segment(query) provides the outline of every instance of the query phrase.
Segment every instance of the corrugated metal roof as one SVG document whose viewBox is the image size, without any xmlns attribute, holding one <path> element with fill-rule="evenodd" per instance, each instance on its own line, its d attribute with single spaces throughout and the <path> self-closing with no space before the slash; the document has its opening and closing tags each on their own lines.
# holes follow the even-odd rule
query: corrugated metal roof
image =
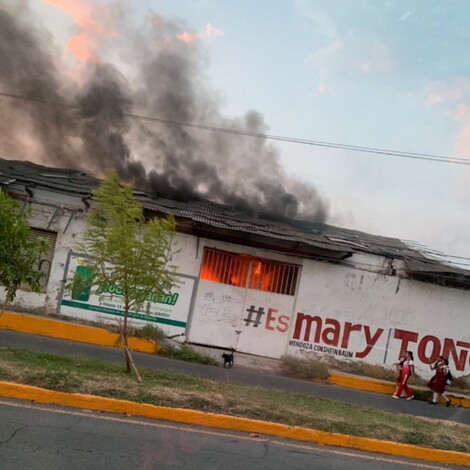
<svg viewBox="0 0 470 470">
<path fill-rule="evenodd" d="M 208 227 L 212 227 L 238 233 L 243 233 L 270 239 L 301 244 L 329 251 L 346 253 L 359 252 L 370 253 L 393 258 L 404 259 L 406 269 L 410 272 L 425 274 L 470 276 L 470 271 L 447 265 L 438 260 L 430 259 L 416 249 L 411 248 L 401 240 L 333 226 L 327 224 L 283 218 L 274 218 L 268 215 L 238 209 L 207 201 L 179 201 L 161 197 L 151 198 L 140 191 L 135 191 L 145 208 L 150 211 L 166 214 L 172 214 L 181 221 L 185 219 Z M 77 170 L 52 168 L 39 165 L 26 161 L 16 161 L 0 159 L 0 185 L 15 183 L 83 196 L 90 196 L 94 188 L 99 184 L 100 180 Z"/>
<path fill-rule="evenodd" d="M 417 274 L 427 274 L 446 275 L 450 275 L 470 277 L 470 271 L 455 266 L 451 266 L 442 262 L 438 260 L 424 259 L 409 259 L 407 257 L 404 261 L 407 270 Z"/>
<path fill-rule="evenodd" d="M 357 231 L 332 226 L 315 222 L 298 221 L 290 219 L 276 219 L 269 216 L 251 212 L 244 212 L 225 206 L 205 201 L 171 201 L 161 198 L 144 201 L 144 207 L 149 210 L 166 214 L 171 213 L 177 217 L 181 217 L 210 226 L 294 242 L 302 243 L 324 249 L 345 252 L 366 252 L 386 256 L 402 258 L 407 255 L 421 256 L 418 252 L 412 250 L 399 239 L 377 236 Z"/>
<path fill-rule="evenodd" d="M 32 188 L 37 187 L 59 192 L 78 195 L 82 197 L 86 197 L 91 196 L 92 192 L 100 183 L 100 179 L 91 176 L 79 170 L 47 167 L 27 161 L 9 160 L 0 158 L 0 184 L 7 185 L 13 182 L 26 185 Z M 141 191 L 133 191 L 137 195 L 146 195 Z"/>
<path fill-rule="evenodd" d="M 91 191 L 99 184 L 99 180 L 80 171 L 68 169 L 60 169 L 47 167 L 26 161 L 20 161 L 0 159 L 0 184 L 4 184 L 4 180 L 16 180 L 15 183 L 46 188 L 55 191 L 76 194 L 83 196 L 87 196 L 91 195 Z"/>
</svg>

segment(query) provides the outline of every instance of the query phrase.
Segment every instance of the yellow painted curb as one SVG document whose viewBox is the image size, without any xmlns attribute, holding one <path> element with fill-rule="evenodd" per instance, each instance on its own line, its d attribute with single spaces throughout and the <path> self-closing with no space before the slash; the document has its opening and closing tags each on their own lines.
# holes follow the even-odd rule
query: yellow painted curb
<svg viewBox="0 0 470 470">
<path fill-rule="evenodd" d="M 120 347 L 121 345 L 120 335 L 101 328 L 94 327 L 28 315 L 24 315 L 11 312 L 4 312 L 0 316 L 0 328 L 26 333 L 35 334 L 62 339 L 103 346 Z M 161 348 L 154 341 L 131 337 L 128 339 L 129 349 L 136 351 L 150 353 L 154 353 Z"/>
<path fill-rule="evenodd" d="M 325 432 L 273 423 L 184 409 L 163 407 L 95 396 L 52 391 L 36 387 L 7 382 L 0 382 L 0 395 L 4 397 L 35 401 L 39 403 L 51 404 L 131 415 L 197 425 L 208 427 L 269 435 L 284 438 L 327 445 L 339 446 L 384 454 L 406 457 L 447 464 L 461 465 L 470 467 L 470 454 L 440 450 L 423 448 L 411 445 Z"/>
<path fill-rule="evenodd" d="M 364 379 L 357 377 L 347 375 L 331 373 L 329 377 L 329 383 L 340 386 L 350 388 L 357 389 L 379 393 L 388 394 L 392 395 L 395 391 L 395 385 L 388 382 L 378 380 L 370 379 Z"/>
<path fill-rule="evenodd" d="M 28 315 L 5 311 L 0 316 L 0 329 L 6 329 L 20 332 L 40 335 L 85 343 L 111 347 L 121 347 L 120 336 L 105 329 Z M 387 382 L 371 379 L 364 379 L 357 377 L 334 373 L 329 376 L 329 383 L 343 387 L 357 389 L 379 393 L 392 394 L 395 390 L 395 386 Z M 138 352 L 153 353 L 158 352 L 160 346 L 153 341 L 130 337 L 128 341 L 130 349 Z M 452 405 L 470 408 L 470 398 L 456 396 L 448 394 Z"/>
<path fill-rule="evenodd" d="M 347 388 L 358 389 L 360 390 L 391 395 L 395 392 L 396 386 L 389 382 L 373 379 L 366 379 L 354 376 L 333 373 L 329 375 L 328 383 Z M 450 399 L 453 406 L 458 406 L 466 408 L 470 408 L 470 398 L 458 396 L 447 393 L 448 398 Z"/>
</svg>

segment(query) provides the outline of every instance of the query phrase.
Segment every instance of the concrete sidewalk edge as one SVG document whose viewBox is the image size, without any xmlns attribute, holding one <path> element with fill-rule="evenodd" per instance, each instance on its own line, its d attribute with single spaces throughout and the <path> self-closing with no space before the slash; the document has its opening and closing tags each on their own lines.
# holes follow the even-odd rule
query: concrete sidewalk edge
<svg viewBox="0 0 470 470">
<path fill-rule="evenodd" d="M 364 378 L 338 373 L 331 373 L 328 380 L 328 383 L 342 387 L 355 389 L 388 395 L 392 395 L 396 389 L 396 385 L 392 383 L 376 379 Z M 470 408 L 470 398 L 462 396 L 455 395 L 451 393 L 447 392 L 447 395 L 451 403 L 451 406 L 457 406 L 465 408 Z M 429 390 L 422 387 L 414 387 L 418 390 L 422 392 L 426 391 L 430 393 Z M 442 398 L 439 399 L 444 403 Z"/>
<path fill-rule="evenodd" d="M 164 407 L 127 401 L 74 393 L 68 393 L 53 391 L 32 386 L 0 381 L 0 396 L 10 398 L 33 401 L 44 404 L 50 404 L 97 411 L 110 412 L 163 420 L 229 430 L 261 434 L 300 441 L 343 447 L 366 451 L 446 464 L 452 464 L 470 467 L 470 454 L 425 448 L 404 444 L 326 432 L 274 423 L 184 409 Z"/>
<path fill-rule="evenodd" d="M 0 329 L 5 329 L 25 333 L 33 334 L 97 345 L 111 347 L 121 347 L 121 339 L 119 334 L 110 332 L 102 328 L 84 325 L 58 320 L 7 311 L 3 311 L 0 315 Z M 128 343 L 131 350 L 147 353 L 156 353 L 161 347 L 153 341 L 132 337 L 128 337 Z"/>
<path fill-rule="evenodd" d="M 25 333 L 34 334 L 67 340 L 109 347 L 121 347 L 120 336 L 105 329 L 26 314 L 4 311 L 0 316 L 0 328 Z M 378 380 L 336 373 L 331 373 L 327 382 L 338 386 L 391 395 L 395 390 L 395 384 Z M 129 337 L 128 341 L 130 350 L 147 353 L 157 353 L 161 346 L 150 340 Z M 456 396 L 448 393 L 452 405 L 470 408 L 470 398 Z"/>
</svg>

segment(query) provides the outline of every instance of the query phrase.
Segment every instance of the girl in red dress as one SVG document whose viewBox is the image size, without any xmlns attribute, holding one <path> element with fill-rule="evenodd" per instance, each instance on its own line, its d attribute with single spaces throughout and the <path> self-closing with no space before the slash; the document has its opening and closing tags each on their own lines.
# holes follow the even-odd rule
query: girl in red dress
<svg viewBox="0 0 470 470">
<path fill-rule="evenodd" d="M 403 391 L 405 391 L 406 397 L 407 400 L 411 400 L 415 397 L 407 384 L 409 378 L 414 376 L 414 369 L 413 354 L 411 351 L 407 351 L 406 356 L 400 360 L 397 365 L 399 373 L 399 376 L 397 380 L 397 388 L 396 393 L 391 396 L 396 399 L 399 399 Z"/>
<path fill-rule="evenodd" d="M 441 356 L 440 356 L 437 362 L 433 365 L 431 365 L 431 370 L 435 370 L 435 374 L 427 384 L 429 388 L 433 391 L 433 398 L 430 404 L 437 405 L 439 394 L 445 399 L 447 408 L 450 406 L 450 401 L 447 396 L 445 392 L 445 388 L 447 384 L 447 379 L 449 372 L 448 360 Z"/>
</svg>

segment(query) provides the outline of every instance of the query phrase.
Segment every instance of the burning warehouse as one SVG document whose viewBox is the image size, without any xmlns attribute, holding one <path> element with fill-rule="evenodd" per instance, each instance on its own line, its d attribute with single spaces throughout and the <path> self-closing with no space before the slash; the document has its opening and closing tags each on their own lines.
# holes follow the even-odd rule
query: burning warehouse
<svg viewBox="0 0 470 470">
<path fill-rule="evenodd" d="M 336 227 L 319 222 L 305 222 L 285 217 L 274 217 L 257 212 L 201 200 L 179 200 L 148 195 L 144 192 L 135 192 L 150 218 L 172 213 L 177 221 L 177 251 L 174 261 L 177 267 L 177 286 L 163 298 L 151 299 L 148 313 L 134 313 L 132 321 L 137 324 L 153 322 L 170 334 L 184 333 L 188 342 L 236 350 L 252 354 L 277 358 L 285 354 L 305 356 L 312 354 L 391 366 L 403 349 L 410 349 L 416 352 L 418 370 L 425 374 L 438 355 L 448 356 L 457 375 L 469 374 L 470 368 L 470 340 L 468 324 L 468 306 L 470 302 L 470 273 L 427 256 L 399 240 Z M 20 290 L 14 305 L 22 309 L 97 321 L 111 322 L 122 312 L 118 293 L 103 300 L 95 291 L 77 295 L 64 289 L 64 283 L 83 268 L 81 254 L 72 251 L 85 228 L 85 217 L 91 205 L 91 191 L 100 181 L 79 171 L 46 167 L 23 161 L 0 160 L 0 185 L 13 197 L 31 206 L 32 213 L 29 221 L 35 235 L 49 239 L 50 250 L 41 263 L 45 275 L 41 294 Z"/>
<path fill-rule="evenodd" d="M 14 197 L 33 208 L 29 222 L 35 235 L 48 238 L 50 249 L 40 264 L 44 276 L 41 294 L 20 290 L 15 305 L 23 309 L 111 323 L 122 310 L 118 292 L 105 300 L 92 291 L 78 294 L 64 290 L 64 284 L 84 267 L 81 253 L 72 252 L 85 228 L 85 217 L 91 206 L 91 191 L 99 182 L 88 174 L 100 176 L 113 167 L 122 179 L 143 191 L 136 193 L 150 218 L 172 213 L 178 222 L 177 251 L 178 285 L 164 297 L 152 299 L 148 314 L 134 313 L 133 323 L 153 322 L 172 334 L 185 333 L 187 341 L 277 358 L 285 354 L 330 356 L 390 366 L 403 348 L 416 351 L 417 369 L 424 372 L 440 353 L 448 356 L 457 375 L 470 373 L 470 332 L 467 309 L 470 304 L 470 273 L 431 258 L 399 240 L 327 225 L 328 204 L 313 185 L 291 178 L 280 162 L 280 151 L 266 139 L 267 127 L 261 114 L 251 110 L 241 117 L 223 117 L 216 94 L 206 84 L 206 56 L 200 44 L 177 23 L 151 11 L 138 25 L 124 5 L 82 8 L 81 2 L 53 2 L 76 22 L 77 34 L 68 40 L 67 49 L 77 61 L 72 64 L 54 45 L 50 33 L 39 26 L 26 0 L 0 6 L 0 151 L 11 160 L 0 160 L 0 185 Z M 224 132 L 208 133 L 203 128 L 215 128 Z M 181 123 L 199 123 L 199 130 Z"/>
</svg>

